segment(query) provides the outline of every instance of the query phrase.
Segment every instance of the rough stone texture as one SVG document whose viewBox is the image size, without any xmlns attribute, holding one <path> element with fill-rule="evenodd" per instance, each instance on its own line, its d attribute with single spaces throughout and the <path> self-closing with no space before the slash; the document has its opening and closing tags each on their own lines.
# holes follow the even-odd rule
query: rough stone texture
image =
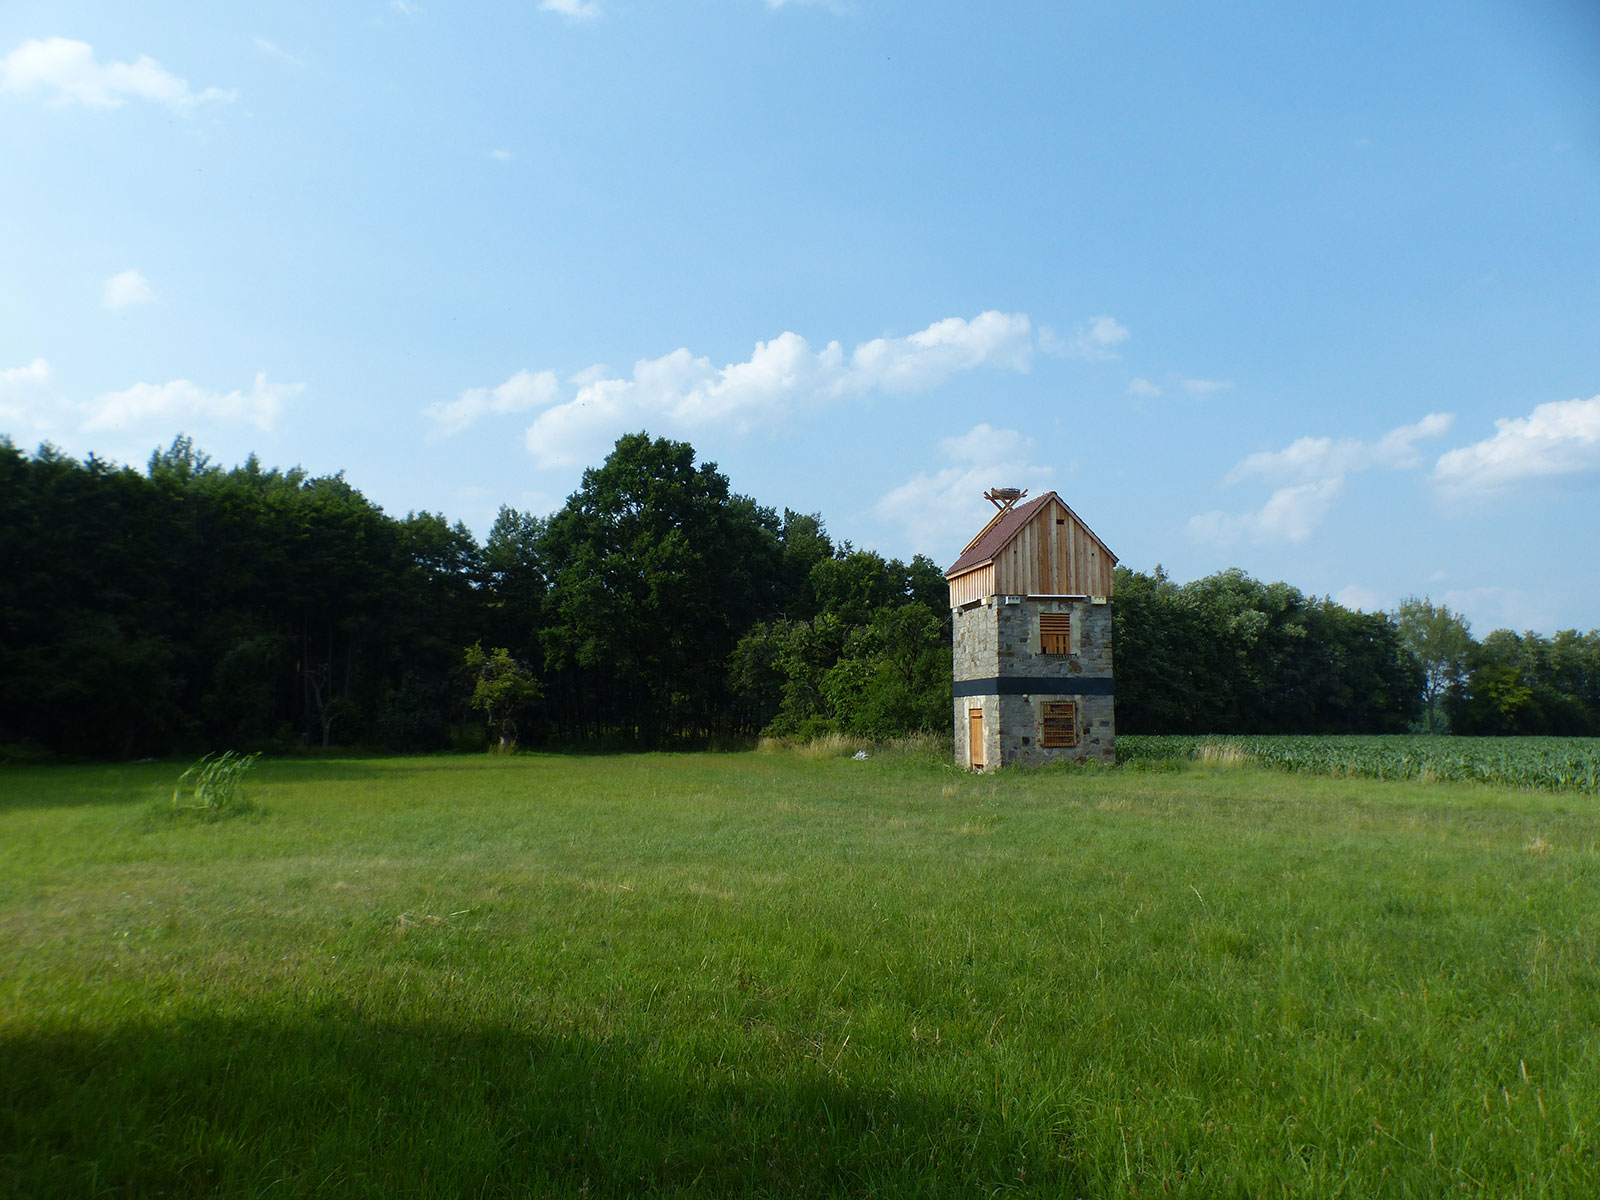
<svg viewBox="0 0 1600 1200">
<path fill-rule="evenodd" d="M 1108 679 L 1113 676 L 1112 606 L 1083 600 L 989 597 L 981 603 L 953 611 L 953 677 L 957 681 L 1003 677 L 1087 678 Z M 969 765 L 969 709 L 983 709 L 984 769 L 1015 764 L 1038 764 L 1065 759 L 1115 761 L 1114 696 L 1088 695 L 1067 691 L 1045 695 L 990 695 L 957 697 L 954 702 L 955 757 L 958 764 Z M 1078 746 L 1065 748 L 1041 747 L 1043 703 L 1054 700 L 1073 700 L 1077 702 Z M 1040 612 L 1071 612 L 1071 654 L 1047 655 L 1041 653 Z"/>
</svg>

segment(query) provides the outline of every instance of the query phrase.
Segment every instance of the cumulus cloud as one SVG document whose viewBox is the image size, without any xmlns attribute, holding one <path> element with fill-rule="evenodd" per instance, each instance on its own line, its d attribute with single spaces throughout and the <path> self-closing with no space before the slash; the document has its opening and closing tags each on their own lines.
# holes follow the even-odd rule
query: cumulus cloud
<svg viewBox="0 0 1600 1200">
<path fill-rule="evenodd" d="M 1203 397 L 1220 391 L 1229 389 L 1234 385 L 1229 381 L 1179 377 L 1178 384 L 1185 393 L 1194 396 Z"/>
<path fill-rule="evenodd" d="M 1482 586 L 1473 588 L 1449 590 L 1442 595 L 1440 602 L 1466 616 L 1473 627 L 1480 629 L 1549 629 L 1555 625 L 1555 616 L 1544 593 L 1536 596 L 1524 590 L 1503 586 Z"/>
<path fill-rule="evenodd" d="M 1163 393 L 1160 386 L 1142 377 L 1134 378 L 1126 387 L 1126 394 L 1140 398 L 1158 397 Z"/>
<path fill-rule="evenodd" d="M 264 432 L 272 430 L 286 403 L 303 389 L 303 383 L 272 384 L 263 372 L 256 375 L 251 391 L 214 392 L 182 379 L 162 384 L 140 383 L 122 391 L 105 393 L 84 406 L 79 428 L 86 433 L 143 427 L 151 424 L 216 421 L 251 424 Z"/>
<path fill-rule="evenodd" d="M 1254 453 L 1239 461 L 1223 481 L 1230 484 L 1255 476 L 1271 481 L 1334 477 L 1374 468 L 1411 469 L 1421 465 L 1422 457 L 1416 446 L 1418 441 L 1439 436 L 1448 431 L 1454 420 L 1453 414 L 1431 413 L 1418 422 L 1394 428 L 1373 444 L 1349 438 L 1309 437 L 1298 439 L 1283 450 Z"/>
<path fill-rule="evenodd" d="M 1305 542 L 1320 524 L 1344 489 L 1344 476 L 1337 476 L 1278 489 L 1259 510 L 1230 514 L 1218 510 L 1198 515 L 1190 519 L 1188 528 L 1191 536 L 1199 540 L 1225 545 L 1241 540 Z"/>
<path fill-rule="evenodd" d="M 52 413 L 48 411 L 46 389 L 51 379 L 51 368 L 46 359 L 39 357 L 25 365 L 0 369 L 0 432 L 16 434 L 30 438 L 47 435 L 52 429 Z"/>
<path fill-rule="evenodd" d="M 130 307 L 155 302 L 157 297 L 141 273 L 133 268 L 110 276 L 104 283 L 102 300 L 105 308 L 114 312 Z"/>
<path fill-rule="evenodd" d="M 0 369 L 0 398 L 29 387 L 43 384 L 49 380 L 51 373 L 50 366 L 46 359 L 39 357 L 24 366 Z"/>
<path fill-rule="evenodd" d="M 60 392 L 48 361 L 40 357 L 25 366 L 0 369 L 0 430 L 29 439 L 48 439 L 77 452 L 110 452 L 128 462 L 139 458 L 138 443 L 148 438 L 164 441 L 180 430 L 220 435 L 228 425 L 247 425 L 270 433 L 289 401 L 303 390 L 303 383 L 271 383 L 263 372 L 257 374 L 250 389 L 217 392 L 183 379 L 158 384 L 140 383 L 126 389 L 104 393 L 90 401 L 78 401 Z"/>
<path fill-rule="evenodd" d="M 1349 475 L 1373 469 L 1406 470 L 1422 465 L 1416 442 L 1444 434 L 1455 420 L 1452 414 L 1432 413 L 1415 423 L 1398 427 L 1371 444 L 1348 438 L 1300 438 L 1282 450 L 1255 453 L 1238 462 L 1222 480 L 1226 486 L 1257 478 L 1279 486 L 1259 509 L 1234 513 L 1213 511 L 1193 516 L 1187 528 L 1194 539 L 1226 545 L 1242 540 L 1301 543 L 1309 539 L 1344 492 Z"/>
<path fill-rule="evenodd" d="M 463 391 L 455 401 L 435 403 L 424 410 L 424 416 L 434 422 L 435 428 L 429 435 L 430 439 L 454 434 L 465 428 L 484 415 L 517 412 L 552 404 L 560 395 L 560 386 L 553 373 L 546 371 L 535 374 L 522 369 L 496 388 L 474 388 Z"/>
<path fill-rule="evenodd" d="M 540 10 L 555 12 L 573 19 L 584 20 L 595 18 L 601 14 L 601 6 L 598 0 L 541 0 Z"/>
<path fill-rule="evenodd" d="M 1333 595 L 1334 601 L 1345 608 L 1366 613 L 1381 613 L 1389 607 L 1375 590 L 1358 584 L 1350 584 Z"/>
<path fill-rule="evenodd" d="M 748 360 L 719 366 L 683 347 L 656 359 L 640 359 L 626 376 L 596 366 L 573 378 L 571 396 L 545 382 L 535 394 L 514 386 L 520 377 L 540 379 L 523 371 L 495 389 L 471 389 L 453 402 L 424 410 L 436 437 L 458 432 L 486 413 L 541 408 L 526 432 L 527 448 L 541 466 L 577 466 L 603 451 L 620 433 L 642 425 L 684 433 L 709 425 L 742 434 L 802 408 L 811 409 L 874 393 L 903 394 L 927 390 L 960 373 L 980 368 L 1027 371 L 1033 347 L 1031 325 L 1026 315 L 990 311 L 970 319 L 946 318 L 908 336 L 877 338 L 857 345 L 848 355 L 837 340 L 815 349 L 802 335 L 790 331 L 756 345 Z M 490 398 L 509 387 L 518 399 L 497 404 Z"/>
<path fill-rule="evenodd" d="M 0 62 L 0 91 L 26 95 L 41 94 L 48 103 L 63 105 L 75 103 L 88 107 L 117 108 L 131 98 L 156 102 L 180 114 L 210 101 L 233 101 L 236 92 L 212 87 L 196 92 L 153 59 L 143 55 L 131 62 L 98 62 L 89 43 L 61 37 L 25 40 Z"/>
<path fill-rule="evenodd" d="M 1048 477 L 1047 469 L 1028 462 L 1034 442 L 1016 430 L 995 428 L 985 423 L 957 436 L 941 439 L 937 455 L 949 464 L 935 471 L 920 473 L 878 499 L 873 511 L 880 520 L 902 527 L 913 551 L 952 559 L 973 530 L 981 527 L 994 511 L 981 496 L 988 487 L 1032 484 Z"/>
<path fill-rule="evenodd" d="M 1032 350 L 1031 325 L 1027 315 L 987 311 L 969 321 L 956 317 L 947 318 L 905 338 L 881 338 L 859 345 L 852 354 L 848 370 L 836 389 L 842 393 L 880 388 L 900 392 L 918 390 L 937 385 L 954 374 L 984 365 L 1027 371 Z"/>
<path fill-rule="evenodd" d="M 1496 420 L 1496 435 L 1479 442 L 1445 452 L 1436 462 L 1431 478 L 1444 494 L 1460 497 L 1497 494 L 1531 482 L 1600 472 L 1600 396 L 1540 404 L 1528 416 Z"/>
<path fill-rule="evenodd" d="M 1047 328 L 1040 330 L 1040 349 L 1047 353 L 1090 361 L 1112 361 L 1121 357 L 1115 348 L 1131 338 L 1129 329 L 1111 316 L 1096 316 L 1080 324 L 1069 337 L 1064 338 Z"/>
</svg>

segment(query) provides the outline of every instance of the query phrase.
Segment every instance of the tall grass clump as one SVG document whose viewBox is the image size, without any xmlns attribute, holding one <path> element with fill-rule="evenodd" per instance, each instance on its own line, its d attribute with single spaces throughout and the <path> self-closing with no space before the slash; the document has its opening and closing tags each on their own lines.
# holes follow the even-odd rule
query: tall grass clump
<svg viewBox="0 0 1600 1200">
<path fill-rule="evenodd" d="M 850 757 L 861 754 L 923 759 L 943 759 L 953 754 L 950 735 L 916 731 L 879 741 L 867 737 L 836 731 L 830 731 L 807 738 L 762 737 L 756 747 L 758 754 L 789 753 L 803 759 Z"/>
<path fill-rule="evenodd" d="M 188 768 L 180 777 L 173 793 L 174 810 L 196 812 L 212 817 L 248 809 L 248 802 L 241 800 L 240 795 L 243 779 L 257 761 L 259 754 L 240 755 L 230 750 L 204 756 Z"/>
<path fill-rule="evenodd" d="M 807 738 L 762 737 L 757 748 L 760 753 L 789 753 L 804 759 L 848 757 L 858 752 L 871 752 L 873 744 L 870 739 L 847 734 L 837 731 L 830 731 Z"/>
</svg>

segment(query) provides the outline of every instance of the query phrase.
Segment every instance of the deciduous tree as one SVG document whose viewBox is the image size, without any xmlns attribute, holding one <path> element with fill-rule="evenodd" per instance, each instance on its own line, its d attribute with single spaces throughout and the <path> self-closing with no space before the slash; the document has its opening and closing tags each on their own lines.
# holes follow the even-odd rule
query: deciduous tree
<svg viewBox="0 0 1600 1200">
<path fill-rule="evenodd" d="M 1441 699 L 1460 686 L 1467 666 L 1467 658 L 1473 644 L 1469 624 L 1463 616 L 1425 597 L 1409 596 L 1402 601 L 1395 613 L 1395 620 L 1403 643 L 1420 664 L 1424 675 L 1422 696 L 1427 716 L 1428 733 L 1438 732 L 1438 712 Z"/>
</svg>

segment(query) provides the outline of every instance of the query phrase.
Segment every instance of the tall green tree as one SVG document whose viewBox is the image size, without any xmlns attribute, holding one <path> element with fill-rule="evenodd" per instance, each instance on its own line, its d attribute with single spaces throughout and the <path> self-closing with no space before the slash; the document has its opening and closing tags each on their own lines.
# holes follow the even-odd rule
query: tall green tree
<svg viewBox="0 0 1600 1200">
<path fill-rule="evenodd" d="M 1178 586 L 1158 567 L 1152 575 L 1118 567 L 1114 608 L 1118 729 L 1132 733 L 1281 732 L 1397 732 L 1409 727 L 1422 685 L 1415 660 L 1401 644 L 1397 627 L 1383 615 L 1354 613 L 1326 599 L 1309 598 L 1286 583 L 1264 583 L 1236 570 L 1225 571 Z"/>
<path fill-rule="evenodd" d="M 639 433 L 622 437 L 602 466 L 585 470 L 581 486 L 550 521 L 543 540 L 550 581 L 546 602 L 546 663 L 564 688 L 565 705 L 580 712 L 592 731 L 612 730 L 650 743 L 664 736 L 711 732 L 727 721 L 727 661 L 741 635 L 774 608 L 780 560 L 777 515 L 734 493 L 714 463 L 696 464 L 692 446 Z"/>
<path fill-rule="evenodd" d="M 1440 701 L 1453 690 L 1459 689 L 1465 674 L 1473 641 L 1468 620 L 1441 604 L 1435 604 L 1427 597 L 1408 596 L 1394 612 L 1402 643 L 1415 657 L 1423 672 L 1422 697 L 1426 713 L 1428 733 L 1437 733 Z"/>
<path fill-rule="evenodd" d="M 869 622 L 851 631 L 839 660 L 825 673 L 820 685 L 841 729 L 848 733 L 880 739 L 915 731 L 930 732 L 947 728 L 951 718 L 951 654 L 942 623 L 925 605 L 913 601 L 879 607 Z"/>
<path fill-rule="evenodd" d="M 507 646 L 522 661 L 537 661 L 542 655 L 539 638 L 544 600 L 547 589 L 543 543 L 547 525 L 546 519 L 502 505 L 489 532 L 483 550 L 482 559 L 487 617 L 495 644 Z"/>
<path fill-rule="evenodd" d="M 1600 630 L 1583 634 L 1568 629 L 1547 637 L 1531 630 L 1521 634 L 1507 630 L 1495 630 L 1469 650 L 1467 674 L 1459 690 L 1450 697 L 1449 710 L 1452 729 L 1465 734 L 1542 734 L 1566 736 L 1595 736 L 1600 729 Z"/>
<path fill-rule="evenodd" d="M 495 748 L 503 754 L 516 749 L 518 729 L 517 717 L 541 694 L 540 685 L 529 669 L 510 655 L 508 649 L 498 647 L 485 652 L 480 641 L 467 649 L 464 656 L 464 667 L 471 686 L 469 705 L 482 713 L 491 736 L 497 739 Z"/>
</svg>

